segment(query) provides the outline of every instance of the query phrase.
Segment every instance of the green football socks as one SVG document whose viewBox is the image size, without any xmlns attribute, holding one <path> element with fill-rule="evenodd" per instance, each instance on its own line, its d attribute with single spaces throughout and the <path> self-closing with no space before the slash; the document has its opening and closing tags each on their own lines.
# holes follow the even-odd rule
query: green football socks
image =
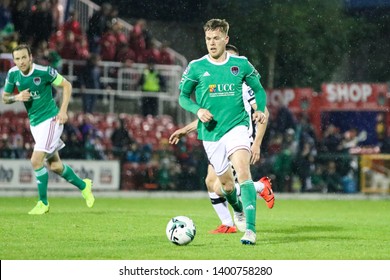
<svg viewBox="0 0 390 280">
<path fill-rule="evenodd" d="M 251 230 L 256 233 L 255 227 L 256 221 L 256 198 L 257 194 L 252 180 L 247 180 L 240 184 L 241 190 L 241 196 L 244 210 L 246 217 L 247 225 L 247 229 Z"/>
<path fill-rule="evenodd" d="M 38 188 L 39 200 L 43 202 L 46 205 L 48 205 L 47 190 L 48 186 L 48 182 L 49 176 L 46 167 L 42 167 L 34 171 L 36 177 Z"/>
<path fill-rule="evenodd" d="M 242 202 L 238 199 L 236 187 L 235 189 L 235 186 L 232 192 L 228 193 L 221 187 L 221 190 L 226 199 L 230 205 L 231 205 L 235 212 L 242 212 L 243 208 Z"/>
<path fill-rule="evenodd" d="M 82 190 L 86 187 L 86 183 L 77 175 L 71 167 L 65 164 L 63 164 L 63 171 L 61 175 L 65 180 L 74 185 L 81 190 Z"/>
</svg>

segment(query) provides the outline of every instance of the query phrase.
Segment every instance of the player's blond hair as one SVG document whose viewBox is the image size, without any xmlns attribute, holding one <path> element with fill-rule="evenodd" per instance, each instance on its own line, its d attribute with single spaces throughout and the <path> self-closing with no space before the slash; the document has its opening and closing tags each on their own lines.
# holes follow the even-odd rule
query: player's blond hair
<svg viewBox="0 0 390 280">
<path fill-rule="evenodd" d="M 225 34 L 228 35 L 229 27 L 229 26 L 228 22 L 224 19 L 211 19 L 205 23 L 203 27 L 203 28 L 205 32 L 211 30 L 216 30 L 218 29 Z"/>
</svg>

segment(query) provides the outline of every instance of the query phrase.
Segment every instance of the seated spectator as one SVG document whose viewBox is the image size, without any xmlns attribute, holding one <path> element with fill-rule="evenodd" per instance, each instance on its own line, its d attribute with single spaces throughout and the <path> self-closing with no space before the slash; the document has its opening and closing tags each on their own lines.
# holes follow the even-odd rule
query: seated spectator
<svg viewBox="0 0 390 280">
<path fill-rule="evenodd" d="M 125 157 L 126 152 L 131 145 L 135 142 L 134 140 L 129 133 L 125 126 L 125 121 L 124 119 L 120 119 L 114 123 L 115 127 L 110 137 L 113 149 L 113 153 L 115 157 L 120 158 L 118 159 L 123 160 Z"/>
<path fill-rule="evenodd" d="M 325 183 L 326 189 L 328 193 L 335 193 L 342 192 L 341 177 L 337 170 L 336 162 L 334 161 L 329 161 L 326 168 L 323 173 L 323 180 Z"/>
<path fill-rule="evenodd" d="M 107 61 L 114 61 L 116 56 L 117 46 L 117 38 L 112 28 L 110 28 L 105 32 L 103 33 L 101 38 L 100 41 L 100 55 L 102 60 Z"/>
<path fill-rule="evenodd" d="M 132 142 L 134 143 L 131 143 L 128 150 L 125 155 L 125 158 L 127 162 L 132 162 L 137 163 L 141 162 L 141 150 L 138 143 L 136 142 Z"/>
<path fill-rule="evenodd" d="M 80 43 L 76 40 L 75 34 L 71 31 L 69 31 L 65 34 L 65 38 L 64 42 L 59 51 L 60 56 L 65 59 L 71 59 L 75 60 L 84 58 L 82 56 L 83 52 L 82 52 Z"/>
<path fill-rule="evenodd" d="M 147 27 L 147 22 L 143 19 L 139 19 L 134 26 L 129 36 L 129 45 L 131 49 L 133 49 L 136 54 L 137 59 L 137 63 L 143 60 L 143 55 L 145 50 L 149 47 L 151 43 L 152 37 Z"/>
<path fill-rule="evenodd" d="M 61 28 L 62 32 L 65 34 L 70 31 L 77 37 L 85 36 L 84 35 L 81 26 L 81 25 L 78 19 L 78 13 L 76 10 L 72 10 L 69 12 L 69 16 L 68 18 L 65 22 Z"/>
<path fill-rule="evenodd" d="M 123 25 L 115 18 L 112 21 L 112 30 L 116 38 L 117 45 L 118 44 L 127 44 L 128 42 L 128 38 L 125 34 Z"/>
<path fill-rule="evenodd" d="M 174 64 L 174 58 L 173 54 L 169 51 L 169 45 L 167 42 L 163 42 L 160 47 L 159 52 L 160 50 L 160 57 L 157 63 L 159 64 L 172 65 Z"/>
<path fill-rule="evenodd" d="M 157 64 L 158 64 L 161 59 L 160 56 L 160 51 L 155 42 L 153 42 L 141 53 L 143 54 L 139 55 L 138 60 L 139 63 L 149 63 L 147 62 L 152 61 Z"/>
<path fill-rule="evenodd" d="M 115 61 L 121 62 L 127 67 L 131 67 L 134 62 L 135 62 L 136 58 L 135 52 L 129 47 L 128 43 L 121 44 L 121 42 L 118 46 L 118 50 L 116 56 Z"/>
</svg>

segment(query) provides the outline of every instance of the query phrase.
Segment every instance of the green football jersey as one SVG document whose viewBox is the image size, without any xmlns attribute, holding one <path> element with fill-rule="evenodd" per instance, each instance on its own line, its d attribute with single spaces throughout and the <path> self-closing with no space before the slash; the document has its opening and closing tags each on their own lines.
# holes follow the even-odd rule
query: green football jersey
<svg viewBox="0 0 390 280">
<path fill-rule="evenodd" d="M 57 71 L 53 68 L 49 66 L 43 66 L 36 64 L 32 64 L 32 70 L 28 75 L 24 75 L 16 66 L 12 67 L 8 72 L 4 92 L 13 93 L 16 86 L 19 92 L 29 88 L 31 97 L 29 101 L 24 102 L 25 108 L 26 108 L 31 125 L 35 126 L 44 121 L 57 115 L 59 110 L 53 97 L 51 84 L 57 76 Z"/>
<path fill-rule="evenodd" d="M 224 135 L 233 128 L 240 125 L 249 126 L 249 117 L 245 109 L 242 94 L 242 84 L 244 82 L 253 89 L 258 103 L 258 110 L 264 111 L 266 99 L 265 92 L 260 82 L 260 76 L 256 69 L 249 62 L 246 57 L 227 54 L 227 59 L 221 63 L 217 63 L 210 60 L 208 54 L 197 60 L 191 61 L 187 68 L 184 72 L 179 86 L 180 92 L 179 103 L 185 109 L 195 114 L 201 108 L 208 109 L 213 115 L 213 120 L 207 123 L 198 122 L 198 138 L 207 141 L 217 141 Z M 191 101 L 190 96 L 195 90 L 195 102 Z"/>
</svg>

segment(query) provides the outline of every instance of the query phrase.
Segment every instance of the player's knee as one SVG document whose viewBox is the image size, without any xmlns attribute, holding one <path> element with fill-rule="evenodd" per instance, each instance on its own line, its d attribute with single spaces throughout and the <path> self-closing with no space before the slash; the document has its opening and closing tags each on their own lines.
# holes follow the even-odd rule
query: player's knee
<svg viewBox="0 0 390 280">
<path fill-rule="evenodd" d="M 43 162 L 40 160 L 36 158 L 32 157 L 30 161 L 31 161 L 31 164 L 34 170 L 36 170 L 42 167 L 43 166 Z"/>
<path fill-rule="evenodd" d="M 222 188 L 225 193 L 229 193 L 233 191 L 234 189 L 234 183 L 235 182 L 231 183 L 222 184 Z"/>
<path fill-rule="evenodd" d="M 63 170 L 63 166 L 61 162 L 53 162 L 48 165 L 49 170 L 58 174 L 61 174 Z"/>
<path fill-rule="evenodd" d="M 205 183 L 207 188 L 209 192 L 213 192 L 214 190 L 215 179 L 210 177 L 211 176 L 207 176 L 205 180 Z"/>
</svg>

